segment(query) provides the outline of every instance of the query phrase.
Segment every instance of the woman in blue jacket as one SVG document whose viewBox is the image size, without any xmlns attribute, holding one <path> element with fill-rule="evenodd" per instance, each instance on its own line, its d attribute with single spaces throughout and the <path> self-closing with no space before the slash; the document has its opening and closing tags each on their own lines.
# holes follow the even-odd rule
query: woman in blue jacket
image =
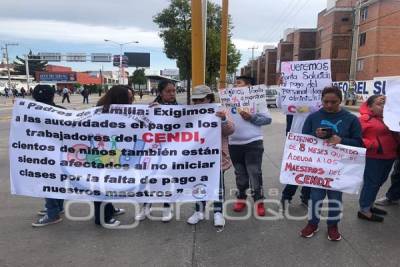
<svg viewBox="0 0 400 267">
<path fill-rule="evenodd" d="M 322 103 L 323 107 L 318 111 L 313 113 L 308 116 L 303 127 L 303 134 L 308 134 L 322 139 L 326 139 L 329 143 L 334 145 L 339 144 L 358 147 L 363 147 L 361 126 L 357 117 L 346 110 L 342 109 L 340 105 L 343 99 L 342 93 L 340 89 L 336 87 L 326 87 L 322 93 Z M 328 239 L 332 241 L 337 241 L 341 240 L 341 235 L 338 230 L 338 225 L 341 216 L 342 202 L 342 192 L 316 188 L 311 188 L 310 200 L 310 204 L 309 208 L 312 216 L 307 225 L 301 232 L 301 236 L 307 238 L 312 237 L 318 230 L 318 226 L 320 219 L 320 211 L 323 201 L 327 194 L 329 201 L 329 208 L 327 224 L 328 224 Z"/>
</svg>

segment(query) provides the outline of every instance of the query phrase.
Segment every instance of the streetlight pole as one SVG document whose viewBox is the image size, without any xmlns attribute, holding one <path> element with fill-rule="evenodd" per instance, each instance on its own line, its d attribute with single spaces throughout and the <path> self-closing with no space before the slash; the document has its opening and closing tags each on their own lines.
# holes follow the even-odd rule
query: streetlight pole
<svg viewBox="0 0 400 267">
<path fill-rule="evenodd" d="M 255 46 L 253 46 L 247 49 L 251 49 L 252 50 L 252 54 L 251 67 L 251 76 L 254 80 L 255 79 L 254 76 L 254 66 L 253 68 L 254 60 L 254 50 L 259 48 Z"/>
<path fill-rule="evenodd" d="M 139 41 L 134 41 L 122 43 L 119 43 L 112 40 L 106 39 L 103 40 L 106 42 L 110 42 L 115 44 L 119 46 L 120 47 L 119 64 L 119 78 L 120 84 L 122 79 L 122 84 L 124 81 L 123 75 L 122 60 L 122 54 L 123 46 L 128 44 L 135 43 L 139 43 Z"/>
<path fill-rule="evenodd" d="M 25 63 L 26 73 L 26 77 L 27 87 L 26 92 L 29 92 L 30 88 L 29 75 L 30 77 L 29 68 L 29 55 L 25 55 Z"/>
<path fill-rule="evenodd" d="M 8 88 L 11 89 L 11 79 L 10 68 L 9 57 L 8 50 L 8 46 L 18 46 L 18 43 L 7 43 L 5 44 L 6 60 L 7 64 L 8 80 Z"/>
</svg>

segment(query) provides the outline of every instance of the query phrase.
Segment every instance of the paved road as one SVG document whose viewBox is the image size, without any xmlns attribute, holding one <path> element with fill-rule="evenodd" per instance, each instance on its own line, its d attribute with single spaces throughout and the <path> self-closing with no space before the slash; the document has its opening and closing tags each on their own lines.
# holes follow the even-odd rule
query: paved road
<svg viewBox="0 0 400 267">
<path fill-rule="evenodd" d="M 166 224 L 153 221 L 145 221 L 136 228 L 129 230 L 108 230 L 94 225 L 92 221 L 78 222 L 65 220 L 61 223 L 40 229 L 33 229 L 30 224 L 36 218 L 36 211 L 43 206 L 43 200 L 34 198 L 10 196 L 9 187 L 9 164 L 7 144 L 9 124 L 8 119 L 1 119 L 0 124 L 0 169 L 2 174 L 0 181 L 0 266 L 182 266 L 399 266 L 400 258 L 400 207 L 388 208 L 389 214 L 383 224 L 374 224 L 356 219 L 357 197 L 348 195 L 344 197 L 344 218 L 340 226 L 344 239 L 336 243 L 327 240 L 325 224 L 321 223 L 320 231 L 314 238 L 306 240 L 299 237 L 298 233 L 305 223 L 304 219 L 299 221 L 284 219 L 269 221 L 258 220 L 252 217 L 246 220 L 229 220 L 223 232 L 217 232 L 210 221 L 204 221 L 196 226 L 189 226 L 184 222 L 191 213 L 192 204 L 185 204 L 180 219 Z M 284 116 L 276 110 L 272 110 L 273 124 L 264 128 L 265 152 L 263 161 L 264 187 L 268 199 L 278 199 L 281 188 L 278 179 L 284 139 Z M 231 169 L 226 175 L 227 199 L 234 199 L 233 195 L 229 194 L 229 190 L 234 188 L 234 177 Z M 301 215 L 307 213 L 296 196 L 290 210 L 292 214 Z M 120 204 L 129 211 L 120 218 L 123 224 L 133 223 L 133 209 L 129 205 Z M 86 207 L 76 205 L 72 209 L 75 215 L 85 215 Z M 75 97 L 72 104 L 66 107 L 81 108 L 80 98 Z M 5 105 L 0 107 L 0 115 L 10 114 L 11 110 Z M 277 206 L 269 203 L 269 219 Z M 142 101 L 149 102 L 150 96 Z M 229 209 L 227 214 L 234 216 Z M 179 100 L 184 103 L 182 95 Z"/>
</svg>

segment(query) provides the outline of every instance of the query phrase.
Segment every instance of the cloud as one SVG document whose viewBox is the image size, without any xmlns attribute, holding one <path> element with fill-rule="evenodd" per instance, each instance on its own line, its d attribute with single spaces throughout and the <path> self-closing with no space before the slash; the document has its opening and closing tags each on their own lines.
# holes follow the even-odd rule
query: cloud
<svg viewBox="0 0 400 267">
<path fill-rule="evenodd" d="M 252 47 L 256 47 L 255 51 L 261 52 L 262 51 L 264 46 L 276 46 L 277 43 L 275 42 L 266 43 L 262 42 L 256 42 L 251 40 L 237 39 L 233 38 L 232 40 L 236 47 L 238 49 L 242 51 L 246 51 L 250 49 Z"/>
<path fill-rule="evenodd" d="M 234 0 L 229 2 L 229 10 L 234 24 L 233 34 L 234 38 L 238 38 L 248 40 L 253 40 L 257 42 L 278 42 L 283 36 L 283 31 L 287 28 L 308 28 L 317 26 L 317 14 L 326 7 L 326 0 L 282 0 L 278 1 L 258 0 L 250 0 L 242 1 Z"/>
<path fill-rule="evenodd" d="M 154 16 L 170 4 L 170 0 L 116 0 L 112 1 L 106 0 L 71 0 L 67 1 L 53 0 L 1 0 L 0 18 L 5 19 L 30 20 L 39 21 L 43 20 L 58 21 L 87 25 L 111 27 L 135 27 L 146 31 L 154 32 L 158 30 L 156 24 L 152 22 Z M 300 27 L 316 27 L 318 12 L 326 7 L 326 0 L 282 0 L 278 1 L 262 0 L 230 0 L 229 5 L 229 11 L 234 25 L 233 34 L 234 38 L 264 42 L 278 42 L 285 28 Z M 222 0 L 210 0 L 220 5 Z"/>
<path fill-rule="evenodd" d="M 0 25 L 7 25 L 7 27 L 0 27 L 0 36 L 6 36 L 18 39 L 19 38 L 35 40 L 48 40 L 60 42 L 87 44 L 93 44 L 104 43 L 104 39 L 110 39 L 119 42 L 140 41 L 140 46 L 153 47 L 162 47 L 163 43 L 159 37 L 157 32 L 151 31 L 145 31 L 135 27 L 124 27 L 96 26 L 60 21 L 34 20 L 0 19 Z"/>
<path fill-rule="evenodd" d="M 71 0 L 67 1 L 53 0 L 1 0 L 0 19 L 0 40 L 7 38 L 13 41 L 24 40 L 47 40 L 61 42 L 77 47 L 79 44 L 106 45 L 103 39 L 110 39 L 120 42 L 126 42 L 136 40 L 140 41 L 139 46 L 153 48 L 161 51 L 163 43 L 158 36 L 158 27 L 153 21 L 153 17 L 169 5 L 170 0 L 83 0 Z M 255 56 L 259 55 L 264 44 L 275 44 L 283 37 L 283 33 L 286 28 L 309 28 L 316 27 L 318 13 L 326 7 L 327 0 L 282 0 L 278 1 L 262 0 L 230 0 L 229 5 L 229 14 L 231 15 L 234 28 L 232 32 L 233 40 L 236 46 L 242 53 L 242 66 L 251 56 L 251 51 L 247 48 L 258 45 Z M 220 5 L 222 0 L 210 0 Z"/>
<path fill-rule="evenodd" d="M 1 0 L 0 17 L 2 18 L 28 20 L 44 20 L 63 21 L 81 24 L 85 24 L 101 26 L 118 26 L 129 27 L 134 26 L 145 30 L 156 31 L 158 26 L 152 22 L 153 16 L 169 5 L 170 1 L 164 0 L 115 0 L 111 1 L 107 0 L 71 0 L 67 1 L 55 0 Z"/>
</svg>

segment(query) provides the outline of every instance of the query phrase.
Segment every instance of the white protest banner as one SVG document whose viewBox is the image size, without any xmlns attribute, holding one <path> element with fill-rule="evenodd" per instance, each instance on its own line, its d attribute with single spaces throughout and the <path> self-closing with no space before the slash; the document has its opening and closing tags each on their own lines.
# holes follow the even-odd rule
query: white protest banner
<svg viewBox="0 0 400 267">
<path fill-rule="evenodd" d="M 387 81 L 386 90 L 386 100 L 384 108 L 384 112 L 383 115 L 385 124 L 389 127 L 389 129 L 396 132 L 400 132 L 400 79 L 393 79 Z"/>
<path fill-rule="evenodd" d="M 108 113 L 102 113 L 102 106 L 80 111 L 64 110 L 33 101 L 18 99 L 14 107 L 10 135 L 11 190 L 13 194 L 37 197 L 43 197 L 63 199 L 102 200 L 121 202 L 166 202 L 212 200 L 218 199 L 220 169 L 221 139 L 220 120 L 215 114 L 218 104 L 187 106 L 160 106 L 151 108 L 146 105 L 112 105 Z"/>
<path fill-rule="evenodd" d="M 268 110 L 266 100 L 266 93 L 267 87 L 264 85 L 254 85 L 256 86 L 230 88 L 219 90 L 219 94 L 221 102 L 224 106 L 231 110 L 231 113 L 234 114 L 238 113 L 243 110 L 252 114 L 257 113 L 268 113 Z"/>
<path fill-rule="evenodd" d="M 289 133 L 286 140 L 280 176 L 280 182 L 283 184 L 288 184 L 326 189 L 355 194 L 358 194 L 362 183 L 364 174 L 366 149 L 348 146 L 340 145 L 335 146 L 328 144 L 325 140 L 319 139 L 313 136 L 293 133 Z"/>
<path fill-rule="evenodd" d="M 374 80 L 359 81 L 355 81 L 355 86 L 354 90 L 358 101 L 363 102 L 367 100 L 370 96 L 375 95 L 386 95 L 386 91 L 387 81 L 393 77 L 374 77 Z M 344 95 L 346 95 L 350 88 L 350 81 L 336 81 L 331 83 L 341 89 Z"/>
<path fill-rule="evenodd" d="M 332 85 L 331 72 L 331 64 L 329 59 L 325 60 L 296 61 L 288 62 L 282 62 L 281 65 L 282 78 L 281 93 L 281 103 L 283 112 L 287 114 L 306 113 L 317 110 L 321 105 L 321 93 L 324 88 Z"/>
</svg>

